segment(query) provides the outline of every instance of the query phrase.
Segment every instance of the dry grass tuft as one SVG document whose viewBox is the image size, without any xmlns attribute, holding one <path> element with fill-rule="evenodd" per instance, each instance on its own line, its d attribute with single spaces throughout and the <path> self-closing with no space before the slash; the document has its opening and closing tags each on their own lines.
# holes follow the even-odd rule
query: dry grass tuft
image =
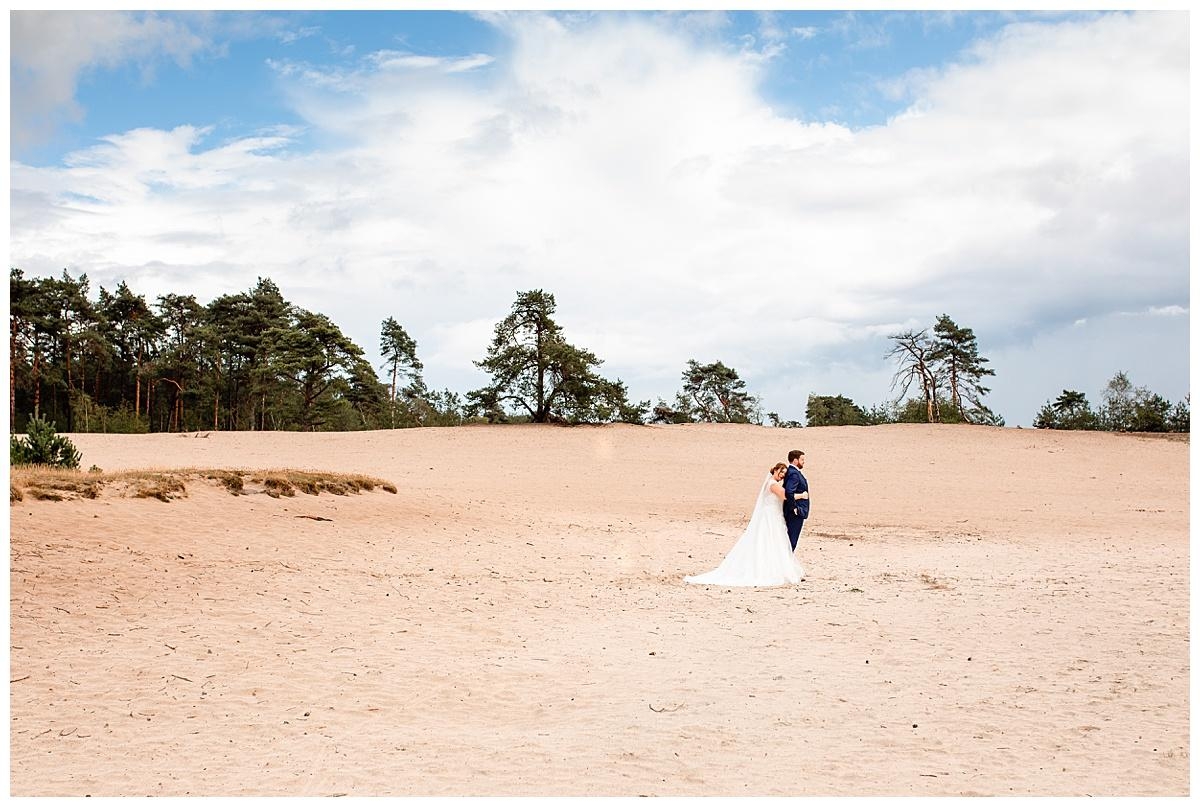
<svg viewBox="0 0 1200 807">
<path fill-rule="evenodd" d="M 43 501 L 61 501 L 68 498 L 58 491 L 41 488 L 31 488 L 28 492 L 33 499 Z"/>
<path fill-rule="evenodd" d="M 340 474 L 292 470 L 273 470 L 249 477 L 251 482 L 263 485 L 265 493 L 274 497 L 285 496 L 294 496 L 296 490 L 311 495 L 318 495 L 323 492 L 339 495 L 357 494 L 363 491 L 373 491 L 377 486 L 393 494 L 397 493 L 396 486 L 387 481 L 368 476 L 353 474 Z"/>
<path fill-rule="evenodd" d="M 281 496 L 292 497 L 296 496 L 296 489 L 288 479 L 276 476 L 267 476 L 262 481 L 266 494 L 274 498 L 280 498 Z"/>
<path fill-rule="evenodd" d="M 10 479 L 10 502 L 22 501 L 26 495 L 36 500 L 58 501 L 83 498 L 96 499 L 104 485 L 99 473 L 65 469 L 49 466 L 32 465 L 11 468 Z"/>
<path fill-rule="evenodd" d="M 137 498 L 154 498 L 166 502 L 187 496 L 187 482 L 198 481 L 219 485 L 235 496 L 263 493 L 273 498 L 294 497 L 298 491 L 312 496 L 324 492 L 341 495 L 374 490 L 377 486 L 395 495 L 397 488 L 392 483 L 365 475 L 283 469 L 256 471 L 221 469 L 138 470 L 105 473 L 97 469 L 87 472 L 39 466 L 19 466 L 11 470 L 10 503 L 23 501 L 27 497 L 37 500 L 59 501 L 77 499 L 96 499 L 106 489 L 119 495 Z"/>
<path fill-rule="evenodd" d="M 212 471 L 206 471 L 201 474 L 204 479 L 217 482 L 223 486 L 233 495 L 240 495 L 244 489 L 244 480 L 241 472 L 226 470 L 216 470 Z"/>
<path fill-rule="evenodd" d="M 133 498 L 154 498 L 167 503 L 173 499 L 186 497 L 186 486 L 182 477 L 174 473 L 148 474 L 147 477 L 133 480 L 132 493 Z"/>
</svg>

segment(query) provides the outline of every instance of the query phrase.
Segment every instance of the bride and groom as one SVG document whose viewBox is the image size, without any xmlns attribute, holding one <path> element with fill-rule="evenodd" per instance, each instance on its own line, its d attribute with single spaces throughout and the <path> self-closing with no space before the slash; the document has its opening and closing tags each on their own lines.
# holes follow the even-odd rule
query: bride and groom
<svg viewBox="0 0 1200 807">
<path fill-rule="evenodd" d="M 788 464 L 778 463 L 772 467 L 762 485 L 748 525 L 738 540 L 717 568 L 704 574 L 683 578 L 689 583 L 737 586 L 772 586 L 800 582 L 804 577 L 803 569 L 795 559 L 794 552 L 805 520 L 809 514 L 809 500 L 808 483 L 802 472 L 805 456 L 803 451 L 793 450 L 788 453 Z"/>
</svg>

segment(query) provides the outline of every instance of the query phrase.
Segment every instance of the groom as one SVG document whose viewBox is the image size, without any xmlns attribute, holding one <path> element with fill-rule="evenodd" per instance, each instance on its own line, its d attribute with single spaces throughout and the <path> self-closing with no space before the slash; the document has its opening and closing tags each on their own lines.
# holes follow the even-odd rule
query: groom
<svg viewBox="0 0 1200 807">
<path fill-rule="evenodd" d="M 801 470 L 804 466 L 805 456 L 802 450 L 791 450 L 787 455 L 788 465 L 783 482 L 784 492 L 783 513 L 792 550 L 794 553 L 805 520 L 809 514 L 809 502 L 808 483 Z"/>
</svg>

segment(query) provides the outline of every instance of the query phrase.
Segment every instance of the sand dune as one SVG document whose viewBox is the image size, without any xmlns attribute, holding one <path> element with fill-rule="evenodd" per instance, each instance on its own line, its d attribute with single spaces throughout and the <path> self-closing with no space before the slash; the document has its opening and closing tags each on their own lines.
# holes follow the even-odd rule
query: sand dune
<svg viewBox="0 0 1200 807">
<path fill-rule="evenodd" d="M 106 494 L 95 500 L 11 504 L 11 791 L 13 795 L 1186 795 L 1189 791 L 1189 535 L 1188 442 L 1123 435 L 920 425 L 796 430 L 690 425 L 665 427 L 471 427 L 343 434 L 72 435 L 87 468 L 302 468 L 370 474 L 394 482 L 400 492 L 274 499 L 193 483 L 186 498 L 168 503 Z M 813 511 L 798 552 L 809 578 L 801 586 L 744 590 L 684 585 L 681 577 L 714 568 L 744 525 L 764 471 L 793 447 L 806 450 Z"/>
</svg>

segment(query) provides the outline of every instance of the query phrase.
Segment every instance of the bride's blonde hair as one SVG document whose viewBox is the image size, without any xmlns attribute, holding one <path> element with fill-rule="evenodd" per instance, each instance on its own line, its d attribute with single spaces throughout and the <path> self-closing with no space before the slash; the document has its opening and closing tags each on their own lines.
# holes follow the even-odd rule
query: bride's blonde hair
<svg viewBox="0 0 1200 807">
<path fill-rule="evenodd" d="M 780 470 L 784 470 L 788 467 L 786 463 L 780 462 L 772 467 L 769 472 L 772 476 L 773 475 Z"/>
</svg>

